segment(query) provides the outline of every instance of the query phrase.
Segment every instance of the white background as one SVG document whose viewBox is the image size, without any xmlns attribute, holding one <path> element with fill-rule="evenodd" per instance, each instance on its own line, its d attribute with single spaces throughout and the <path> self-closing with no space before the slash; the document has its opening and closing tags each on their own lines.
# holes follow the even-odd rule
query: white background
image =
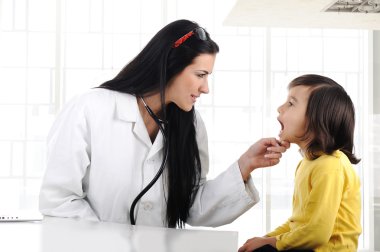
<svg viewBox="0 0 380 252">
<path fill-rule="evenodd" d="M 294 78 L 305 73 L 314 73 L 328 75 L 346 88 L 356 107 L 355 151 L 362 161 L 355 167 L 362 181 L 363 207 L 363 232 L 358 246 L 362 249 L 371 248 L 374 239 L 373 208 L 373 181 L 374 168 L 372 154 L 365 147 L 373 144 L 372 125 L 372 87 L 370 66 L 372 62 L 371 32 L 360 30 L 305 29 L 289 29 L 260 27 L 250 28 L 225 27 L 221 24 L 234 4 L 233 0 L 218 1 L 214 0 L 57 0 L 0 0 L 0 212 L 16 209 L 37 209 L 39 188 L 44 171 L 46 154 L 45 140 L 49 129 L 56 115 L 64 103 L 74 96 L 115 76 L 144 46 L 151 37 L 166 24 L 177 19 L 189 19 L 197 22 L 209 32 L 221 48 L 210 81 L 210 94 L 202 96 L 196 107 L 201 113 L 208 129 L 211 160 L 209 177 L 212 178 L 224 170 L 233 162 L 255 141 L 262 137 L 277 136 L 280 127 L 276 119 L 278 106 L 286 99 L 288 83 Z M 294 172 L 300 158 L 294 145 L 285 155 L 280 164 L 272 168 L 254 171 L 252 175 L 261 195 L 261 202 L 233 223 L 217 229 L 239 231 L 239 244 L 253 236 L 261 235 L 285 221 L 290 214 Z"/>
</svg>

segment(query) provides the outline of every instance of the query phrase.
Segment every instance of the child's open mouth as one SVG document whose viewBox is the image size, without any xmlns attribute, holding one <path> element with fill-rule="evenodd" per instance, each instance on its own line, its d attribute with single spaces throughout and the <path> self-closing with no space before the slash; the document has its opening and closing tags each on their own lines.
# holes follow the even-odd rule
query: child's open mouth
<svg viewBox="0 0 380 252">
<path fill-rule="evenodd" d="M 277 119 L 281 126 L 281 129 L 279 133 L 280 134 L 283 132 L 284 126 L 283 124 L 279 119 L 278 117 Z"/>
</svg>

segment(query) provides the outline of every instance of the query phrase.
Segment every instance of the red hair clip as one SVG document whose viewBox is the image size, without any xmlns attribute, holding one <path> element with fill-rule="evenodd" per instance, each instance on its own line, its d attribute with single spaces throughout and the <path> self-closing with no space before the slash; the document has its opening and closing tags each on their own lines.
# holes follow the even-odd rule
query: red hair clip
<svg viewBox="0 0 380 252">
<path fill-rule="evenodd" d="M 190 37 L 194 34 L 194 31 L 191 31 L 189 32 L 180 38 L 176 41 L 175 42 L 173 46 L 173 48 L 175 48 L 179 46 L 184 42 Z"/>
</svg>

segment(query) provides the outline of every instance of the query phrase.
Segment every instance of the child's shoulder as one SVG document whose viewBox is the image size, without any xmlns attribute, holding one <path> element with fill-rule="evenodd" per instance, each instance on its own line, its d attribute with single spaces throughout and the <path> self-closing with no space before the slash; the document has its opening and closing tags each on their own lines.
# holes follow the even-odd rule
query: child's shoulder
<svg viewBox="0 0 380 252">
<path fill-rule="evenodd" d="M 314 160 L 317 161 L 336 161 L 342 159 L 345 155 L 344 153 L 339 150 L 337 150 L 335 151 L 330 154 L 322 154 L 316 159 Z"/>
<path fill-rule="evenodd" d="M 315 160 L 311 161 L 311 165 L 312 167 L 320 172 L 327 171 L 331 171 L 332 169 L 339 170 L 343 170 L 347 165 L 351 165 L 347 157 L 344 153 L 339 150 L 337 150 L 330 154 L 323 154 Z"/>
<path fill-rule="evenodd" d="M 317 160 L 319 159 L 320 162 L 335 162 L 337 163 L 346 162 L 348 161 L 349 163 L 349 160 L 345 153 L 340 150 L 335 150 L 333 153 L 329 154 L 324 154 L 320 156 Z"/>
</svg>

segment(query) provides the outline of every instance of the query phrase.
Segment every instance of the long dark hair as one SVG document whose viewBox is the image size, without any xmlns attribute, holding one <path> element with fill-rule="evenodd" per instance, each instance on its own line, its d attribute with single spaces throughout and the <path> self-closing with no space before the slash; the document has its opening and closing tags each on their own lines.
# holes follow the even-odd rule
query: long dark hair
<svg viewBox="0 0 380 252">
<path fill-rule="evenodd" d="M 312 74 L 308 74 L 299 77 L 290 82 L 289 88 L 297 86 L 307 86 L 311 88 L 310 94 L 306 111 L 307 125 L 305 135 L 301 138 L 304 140 L 311 139 L 307 146 L 305 155 L 310 159 L 317 159 L 322 153 L 331 154 L 336 150 L 340 150 L 347 156 L 351 163 L 356 164 L 361 161 L 353 153 L 354 144 L 355 108 L 349 96 L 341 85 L 329 78 L 324 76 Z"/>
<path fill-rule="evenodd" d="M 201 166 L 198 146 L 196 141 L 195 118 L 194 108 L 188 112 L 181 110 L 176 104 L 172 103 L 165 107 L 165 89 L 169 81 L 193 62 L 194 58 L 202 54 L 216 54 L 220 49 L 206 31 L 206 40 L 201 40 L 194 35 L 190 37 L 178 47 L 173 48 L 174 42 L 189 32 L 200 26 L 196 23 L 186 20 L 178 20 L 167 25 L 158 32 L 135 58 L 123 68 L 115 78 L 104 83 L 99 87 L 140 96 L 148 96 L 159 92 L 161 97 L 162 116 L 168 123 L 165 128 L 169 146 L 168 161 L 168 190 L 166 219 L 168 227 L 182 227 L 189 216 L 189 210 L 192 205 L 199 186 L 201 170 Z"/>
</svg>

